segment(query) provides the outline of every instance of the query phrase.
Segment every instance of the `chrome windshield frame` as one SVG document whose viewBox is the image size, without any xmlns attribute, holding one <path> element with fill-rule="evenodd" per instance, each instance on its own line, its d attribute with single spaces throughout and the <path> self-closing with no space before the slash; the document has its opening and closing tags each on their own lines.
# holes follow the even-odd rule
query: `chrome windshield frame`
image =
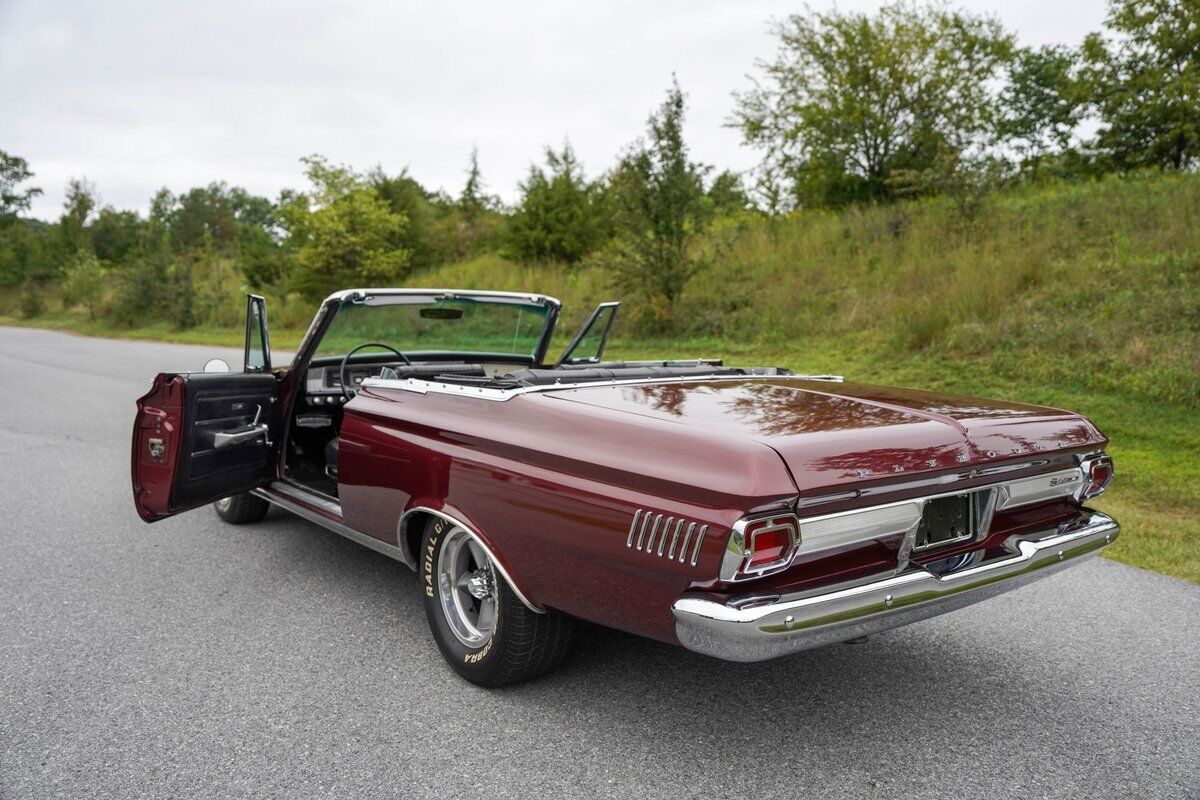
<svg viewBox="0 0 1200 800">
<path fill-rule="evenodd" d="M 311 359 L 317 345 L 343 303 L 357 300 L 366 303 L 373 299 L 380 300 L 390 297 L 401 298 L 410 302 L 419 302 L 423 297 L 432 300 L 447 298 L 466 298 L 543 308 L 547 311 L 540 338 L 532 356 L 519 356 L 523 358 L 530 357 L 533 366 L 544 363 L 547 351 L 553 336 L 561 308 L 561 301 L 556 298 L 543 294 L 477 290 L 463 290 L 428 288 L 359 288 L 340 291 L 327 296 L 322 302 L 291 363 L 291 369 L 296 370 L 305 367 Z"/>
</svg>

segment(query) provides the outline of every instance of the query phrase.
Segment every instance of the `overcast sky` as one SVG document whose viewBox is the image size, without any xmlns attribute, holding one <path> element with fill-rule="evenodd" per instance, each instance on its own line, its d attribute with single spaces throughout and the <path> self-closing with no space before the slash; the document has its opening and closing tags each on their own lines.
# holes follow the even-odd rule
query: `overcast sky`
<svg viewBox="0 0 1200 800">
<path fill-rule="evenodd" d="M 674 71 L 690 100 L 687 136 L 695 158 L 724 168 L 747 169 L 757 161 L 755 152 L 740 146 L 738 132 L 722 126 L 732 107 L 731 92 L 745 88 L 755 60 L 774 52 L 767 22 L 801 9 L 801 3 L 772 0 L 707 0 L 447 2 L 271 3 L 252 0 L 60 2 L 53 0 L 0 0 L 0 149 L 27 158 L 45 195 L 36 201 L 34 216 L 57 218 L 68 177 L 85 176 L 96 184 L 104 203 L 144 211 L 153 192 L 163 186 L 178 191 L 219 179 L 274 198 L 281 188 L 304 186 L 298 158 L 311 152 L 364 169 L 377 164 L 392 173 L 406 167 L 425 185 L 458 193 L 469 151 L 476 145 L 488 190 L 511 201 L 516 185 L 545 146 L 570 139 L 590 175 L 609 167 L 623 146 L 640 134 L 649 111 L 659 103 Z M 1103 0 L 971 0 L 956 5 L 997 16 L 1027 44 L 1077 41 L 1103 23 Z M 878 3 L 842 0 L 842 10 L 873 9 Z"/>
</svg>

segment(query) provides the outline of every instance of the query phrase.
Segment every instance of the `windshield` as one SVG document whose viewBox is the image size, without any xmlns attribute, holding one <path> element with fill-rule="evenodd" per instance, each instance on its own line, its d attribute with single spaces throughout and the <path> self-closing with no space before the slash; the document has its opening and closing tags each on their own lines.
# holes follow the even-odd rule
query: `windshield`
<svg viewBox="0 0 1200 800">
<path fill-rule="evenodd" d="M 506 356 L 511 355 L 526 359 L 535 358 L 545 330 L 550 307 L 500 299 L 422 295 L 418 296 L 377 296 L 343 302 L 317 348 L 316 357 L 341 356 L 354 347 L 367 342 L 378 342 L 390 345 L 406 354 L 445 352 Z"/>
</svg>

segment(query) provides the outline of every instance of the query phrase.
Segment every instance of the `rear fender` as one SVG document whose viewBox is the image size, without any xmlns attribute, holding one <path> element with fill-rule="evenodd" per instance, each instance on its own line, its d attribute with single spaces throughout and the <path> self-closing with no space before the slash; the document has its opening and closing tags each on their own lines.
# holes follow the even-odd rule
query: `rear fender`
<svg viewBox="0 0 1200 800">
<path fill-rule="evenodd" d="M 430 498 L 414 499 L 397 524 L 398 543 L 406 563 L 418 573 L 422 572 L 421 563 L 429 554 L 420 553 L 420 544 L 425 522 L 430 519 L 441 520 L 462 528 L 482 547 L 516 596 L 530 609 L 538 613 L 544 613 L 545 609 L 530 598 L 510 572 L 499 550 L 462 511 L 440 501 Z"/>
</svg>

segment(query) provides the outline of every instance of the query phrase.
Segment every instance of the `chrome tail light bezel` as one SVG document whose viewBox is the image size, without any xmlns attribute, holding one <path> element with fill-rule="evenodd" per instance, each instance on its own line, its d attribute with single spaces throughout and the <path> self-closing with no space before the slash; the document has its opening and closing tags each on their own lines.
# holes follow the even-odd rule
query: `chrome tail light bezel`
<svg viewBox="0 0 1200 800">
<path fill-rule="evenodd" d="M 798 551 L 800 543 L 800 520 L 793 512 L 783 512 L 772 514 L 763 514 L 746 517 L 735 523 L 732 529 L 721 561 L 719 573 L 721 581 L 732 582 L 752 580 L 782 571 L 790 567 Z M 749 568 L 754 554 L 754 540 L 758 534 L 787 528 L 791 543 L 780 557 L 767 564 Z"/>
<path fill-rule="evenodd" d="M 1115 468 L 1113 460 L 1106 452 L 1101 451 L 1081 458 L 1080 467 L 1083 474 L 1083 479 L 1077 497 L 1080 502 L 1092 499 L 1104 493 L 1110 485 L 1115 475 Z M 1101 477 L 1097 477 L 1098 470 L 1106 470 L 1106 474 Z"/>
</svg>

